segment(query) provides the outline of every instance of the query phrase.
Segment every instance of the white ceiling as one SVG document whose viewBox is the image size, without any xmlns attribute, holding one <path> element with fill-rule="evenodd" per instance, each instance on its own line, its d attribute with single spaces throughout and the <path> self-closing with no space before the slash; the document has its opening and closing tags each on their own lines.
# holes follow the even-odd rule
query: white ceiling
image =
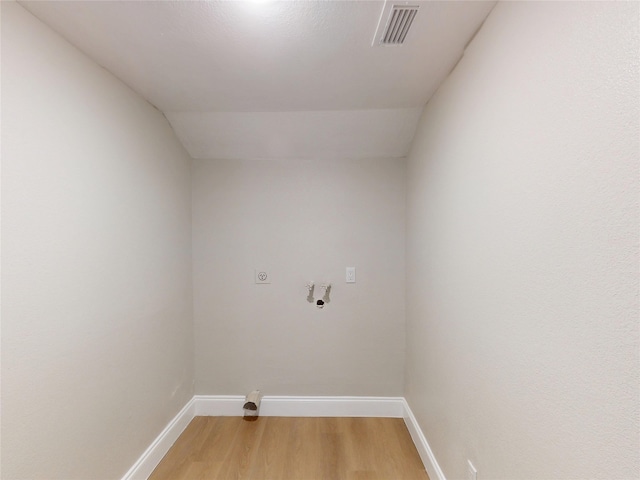
<svg viewBox="0 0 640 480">
<path fill-rule="evenodd" d="M 356 157 L 401 157 L 407 155 L 420 110 L 462 55 L 464 48 L 496 2 L 442 2 L 418 1 L 420 9 L 404 45 L 389 47 L 371 45 L 384 4 L 380 1 L 59 1 L 20 1 L 22 5 L 164 112 L 182 142 L 193 158 Z"/>
</svg>

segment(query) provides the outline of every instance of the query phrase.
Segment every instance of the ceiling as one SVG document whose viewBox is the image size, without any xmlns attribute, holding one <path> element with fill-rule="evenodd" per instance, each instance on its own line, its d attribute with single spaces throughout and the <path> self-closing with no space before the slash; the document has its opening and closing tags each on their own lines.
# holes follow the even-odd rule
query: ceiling
<svg viewBox="0 0 640 480">
<path fill-rule="evenodd" d="M 465 47 L 496 3 L 476 1 L 416 1 L 420 8 L 403 46 L 371 46 L 385 1 L 215 1 L 19 1 L 26 8 L 164 113 L 185 147 L 193 158 L 325 158 L 404 157 L 408 152 L 422 108 L 461 57 Z"/>
</svg>

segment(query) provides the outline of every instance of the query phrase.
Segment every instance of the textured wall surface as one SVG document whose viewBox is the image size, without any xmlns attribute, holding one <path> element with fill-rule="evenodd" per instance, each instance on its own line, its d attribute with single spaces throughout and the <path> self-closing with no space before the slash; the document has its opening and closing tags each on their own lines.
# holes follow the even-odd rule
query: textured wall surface
<svg viewBox="0 0 640 480">
<path fill-rule="evenodd" d="M 639 84 L 638 2 L 515 2 L 498 4 L 456 68 L 425 109 L 408 164 L 407 243 L 407 398 L 448 479 L 466 478 L 466 459 L 476 464 L 479 479 L 619 479 L 640 477 L 639 450 L 638 238 Z"/>
<path fill-rule="evenodd" d="M 257 387 L 270 395 L 401 395 L 403 387 L 404 343 L 404 162 L 395 160 L 331 161 L 196 161 L 193 165 L 193 237 L 194 307 L 196 342 L 196 391 L 200 394 L 243 394 Z M 332 282 L 331 302 L 322 311 L 306 301 L 306 282 Z M 254 268 L 268 268 L 273 279 L 270 285 L 254 285 Z M 345 269 L 348 265 L 357 267 L 357 284 L 345 284 Z M 323 296 L 317 287 L 316 298 Z"/>
<path fill-rule="evenodd" d="M 161 114 L 14 2 L 2 2 L 2 473 L 2 479 L 119 479 L 193 394 L 193 353 L 190 254 L 190 161 Z"/>
</svg>

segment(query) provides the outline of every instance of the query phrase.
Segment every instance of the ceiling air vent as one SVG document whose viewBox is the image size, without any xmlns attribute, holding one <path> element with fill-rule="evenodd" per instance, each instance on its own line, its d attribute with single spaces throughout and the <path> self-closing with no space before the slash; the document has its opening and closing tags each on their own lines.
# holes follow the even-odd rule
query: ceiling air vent
<svg viewBox="0 0 640 480">
<path fill-rule="evenodd" d="M 386 2 L 383 10 L 374 39 L 373 46 L 378 45 L 399 45 L 403 44 L 405 40 L 419 8 L 419 5 L 401 4 L 393 4 Z"/>
</svg>

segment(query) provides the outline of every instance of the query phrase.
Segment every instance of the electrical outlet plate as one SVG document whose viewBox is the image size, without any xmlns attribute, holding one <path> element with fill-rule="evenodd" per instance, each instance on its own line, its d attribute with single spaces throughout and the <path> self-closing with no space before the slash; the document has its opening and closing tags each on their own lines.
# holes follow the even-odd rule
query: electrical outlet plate
<svg viewBox="0 0 640 480">
<path fill-rule="evenodd" d="M 472 464 L 470 460 L 468 460 L 468 480 L 477 480 L 477 471 L 473 464 Z"/>
<path fill-rule="evenodd" d="M 356 271 L 355 267 L 346 267 L 346 283 L 355 283 L 356 281 Z"/>
<path fill-rule="evenodd" d="M 258 284 L 270 284 L 271 282 L 271 277 L 267 269 L 255 269 L 255 283 Z"/>
</svg>

